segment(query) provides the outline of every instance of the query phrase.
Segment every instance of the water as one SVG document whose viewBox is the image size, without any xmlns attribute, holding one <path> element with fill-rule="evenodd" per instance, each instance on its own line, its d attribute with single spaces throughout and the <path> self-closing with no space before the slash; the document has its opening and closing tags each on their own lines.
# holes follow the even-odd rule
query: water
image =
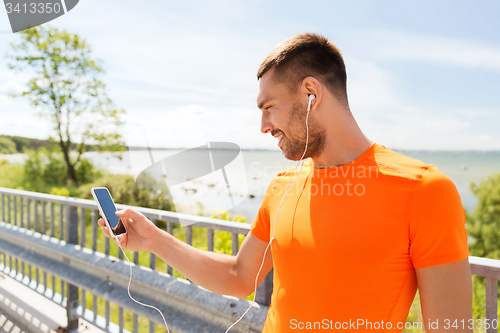
<svg viewBox="0 0 500 333">
<path fill-rule="evenodd" d="M 489 175 L 500 172 L 500 152 L 481 152 L 477 151 L 469 152 L 439 152 L 399 151 L 403 154 L 420 160 L 426 163 L 434 164 L 453 181 L 461 195 L 463 206 L 468 209 L 472 209 L 477 205 L 477 200 L 468 187 L 472 181 L 478 183 Z"/>
<path fill-rule="evenodd" d="M 473 180 L 478 183 L 485 177 L 493 173 L 500 172 L 500 152 L 461 151 L 457 152 L 407 151 L 397 151 L 402 154 L 430 164 L 434 164 L 454 182 L 461 196 L 464 207 L 468 209 L 473 209 L 477 203 L 476 199 L 468 187 Z M 242 215 L 249 221 L 253 221 L 259 208 L 264 193 L 275 174 L 288 168 L 296 166 L 296 162 L 290 161 L 283 157 L 281 151 L 269 151 L 245 150 L 241 152 L 244 162 L 248 192 L 244 200 L 228 212 Z M 148 153 L 144 151 L 132 151 L 128 153 L 122 153 L 123 158 L 121 161 L 107 153 L 87 153 L 86 157 L 103 168 L 112 172 L 133 174 L 129 158 L 136 159 L 149 160 Z M 197 192 L 199 201 L 216 205 L 221 196 L 226 196 L 225 192 L 212 193 L 208 191 L 204 193 L 198 188 Z M 165 152 L 165 155 L 172 155 L 181 151 L 178 150 L 170 150 Z M 175 193 L 179 196 L 183 196 L 188 200 L 190 194 Z M 243 195 L 237 188 L 233 190 L 236 195 Z M 207 185 L 200 182 L 200 187 Z"/>
<path fill-rule="evenodd" d="M 210 175 L 189 181 L 182 185 L 171 189 L 172 194 L 176 199 L 176 210 L 188 213 L 198 213 L 201 207 L 195 202 L 200 201 L 205 207 L 203 213 L 214 215 L 221 212 L 213 209 L 227 210 L 232 216 L 238 214 L 244 216 L 248 222 L 252 222 L 258 211 L 264 193 L 275 174 L 290 167 L 295 167 L 297 162 L 286 160 L 279 151 L 242 150 L 241 155 L 242 164 L 235 168 L 226 170 L 230 181 L 231 194 L 237 199 L 237 205 L 230 209 L 225 209 L 223 202 L 228 199 L 226 186 L 223 178 Z M 461 196 L 464 207 L 468 209 L 473 209 L 477 203 L 475 197 L 469 189 L 470 182 L 474 181 L 478 183 L 486 176 L 500 171 L 500 152 L 459 151 L 455 152 L 406 151 L 397 152 L 430 164 L 434 164 L 454 182 Z M 122 159 L 115 157 L 117 153 L 101 152 L 88 152 L 83 155 L 101 168 L 113 173 L 128 174 L 137 176 L 141 169 L 151 164 L 150 156 L 147 151 L 118 152 Z M 181 150 L 155 151 L 155 160 L 179 153 Z M 5 158 L 9 159 L 13 162 L 21 162 L 24 158 L 19 155 L 2 155 L 0 159 Z"/>
</svg>

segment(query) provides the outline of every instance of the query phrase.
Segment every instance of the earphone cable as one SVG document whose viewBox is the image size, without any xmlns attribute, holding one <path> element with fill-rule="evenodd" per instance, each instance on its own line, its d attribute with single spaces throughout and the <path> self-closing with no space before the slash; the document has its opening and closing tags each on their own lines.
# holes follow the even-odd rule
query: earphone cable
<svg viewBox="0 0 500 333">
<path fill-rule="evenodd" d="M 127 289 L 129 297 L 136 303 L 141 305 L 147 307 L 157 310 L 160 314 L 163 320 L 168 333 L 170 333 L 166 320 L 163 314 L 159 309 L 155 307 L 138 301 L 134 299 L 131 295 L 130 291 L 130 287 L 132 279 L 132 264 L 129 259 L 122 247 L 119 245 L 119 241 L 115 236 L 115 239 L 122 252 L 129 263 L 130 271 L 130 275 Z"/>
<path fill-rule="evenodd" d="M 285 194 L 281 200 L 280 204 L 277 211 L 275 218 L 273 230 L 273 235 L 270 240 L 266 247 L 263 257 L 262 262 L 259 269 L 255 280 L 254 295 L 252 302 L 248 308 L 237 321 L 230 326 L 225 332 L 226 333 L 242 319 L 251 308 L 255 302 L 256 293 L 258 278 L 264 264 L 266 255 L 269 247 L 273 241 L 276 229 L 276 224 L 278 215 L 281 207 L 287 194 L 293 187 L 297 181 L 299 177 L 302 170 L 303 164 L 303 159 L 305 155 L 307 150 L 309 137 L 308 122 L 309 113 L 310 109 L 310 104 L 312 98 L 309 102 L 307 111 L 306 122 L 306 142 L 305 149 L 300 161 L 294 169 L 290 174 L 290 178 L 289 185 L 291 184 L 293 174 L 299 165 L 300 163 L 300 168 L 295 179 L 295 180 L 291 186 L 289 186 Z"/>
</svg>

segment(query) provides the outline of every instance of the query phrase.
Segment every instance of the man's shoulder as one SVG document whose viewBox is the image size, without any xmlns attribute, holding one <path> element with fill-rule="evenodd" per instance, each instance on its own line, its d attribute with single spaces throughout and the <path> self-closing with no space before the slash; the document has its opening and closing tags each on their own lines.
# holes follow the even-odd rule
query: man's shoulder
<svg viewBox="0 0 500 333">
<path fill-rule="evenodd" d="M 429 197 L 434 197 L 437 195 L 448 195 L 457 196 L 458 192 L 456 187 L 450 177 L 443 172 L 434 164 L 430 164 L 394 151 L 383 146 L 374 154 L 375 159 L 380 171 L 388 175 L 396 175 L 403 178 L 407 178 L 410 188 L 420 195 L 432 195 Z"/>
<path fill-rule="evenodd" d="M 429 181 L 427 180 L 449 179 L 449 177 L 441 171 L 438 168 L 435 164 L 426 163 L 416 158 L 408 156 L 403 153 L 397 152 L 382 145 L 379 145 L 379 149 L 376 149 L 374 153 L 374 162 L 378 167 L 379 171 L 383 174 L 390 176 L 397 176 L 406 178 L 410 181 L 416 181 L 420 182 L 423 180 Z"/>
</svg>

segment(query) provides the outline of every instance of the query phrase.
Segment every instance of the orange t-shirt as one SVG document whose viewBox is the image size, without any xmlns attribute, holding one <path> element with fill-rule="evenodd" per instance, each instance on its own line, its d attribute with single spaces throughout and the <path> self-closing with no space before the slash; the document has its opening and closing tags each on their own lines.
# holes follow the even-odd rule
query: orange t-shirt
<svg viewBox="0 0 500 333">
<path fill-rule="evenodd" d="M 460 261 L 468 257 L 469 253 L 465 228 L 465 215 L 459 194 L 453 182 L 435 166 L 397 153 L 377 143 L 373 143 L 363 154 L 350 163 L 341 166 L 322 169 L 314 169 L 311 159 L 306 160 L 297 181 L 284 199 L 277 218 L 274 239 L 271 245 L 274 271 L 274 289 L 263 333 L 276 333 L 306 330 L 334 329 L 364 331 L 383 331 L 391 324 L 390 332 L 401 332 L 406 319 L 417 289 L 417 282 L 414 268 L 419 268 Z M 266 192 L 258 214 L 250 229 L 254 236 L 268 243 L 274 231 L 276 214 L 282 198 L 290 183 L 291 169 L 280 173 L 274 178 Z M 298 167 L 292 175 L 292 184 L 298 173 Z"/>
</svg>

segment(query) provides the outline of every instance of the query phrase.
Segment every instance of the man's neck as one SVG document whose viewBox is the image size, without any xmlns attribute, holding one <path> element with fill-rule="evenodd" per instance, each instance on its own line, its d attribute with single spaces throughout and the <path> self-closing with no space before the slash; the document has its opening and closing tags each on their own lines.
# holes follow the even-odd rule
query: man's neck
<svg viewBox="0 0 500 333">
<path fill-rule="evenodd" d="M 347 164 L 353 161 L 364 153 L 374 142 L 368 138 L 360 131 L 356 138 L 349 138 L 349 140 L 327 140 L 324 150 L 320 156 L 312 159 L 315 168 L 324 168 L 335 167 Z"/>
</svg>

